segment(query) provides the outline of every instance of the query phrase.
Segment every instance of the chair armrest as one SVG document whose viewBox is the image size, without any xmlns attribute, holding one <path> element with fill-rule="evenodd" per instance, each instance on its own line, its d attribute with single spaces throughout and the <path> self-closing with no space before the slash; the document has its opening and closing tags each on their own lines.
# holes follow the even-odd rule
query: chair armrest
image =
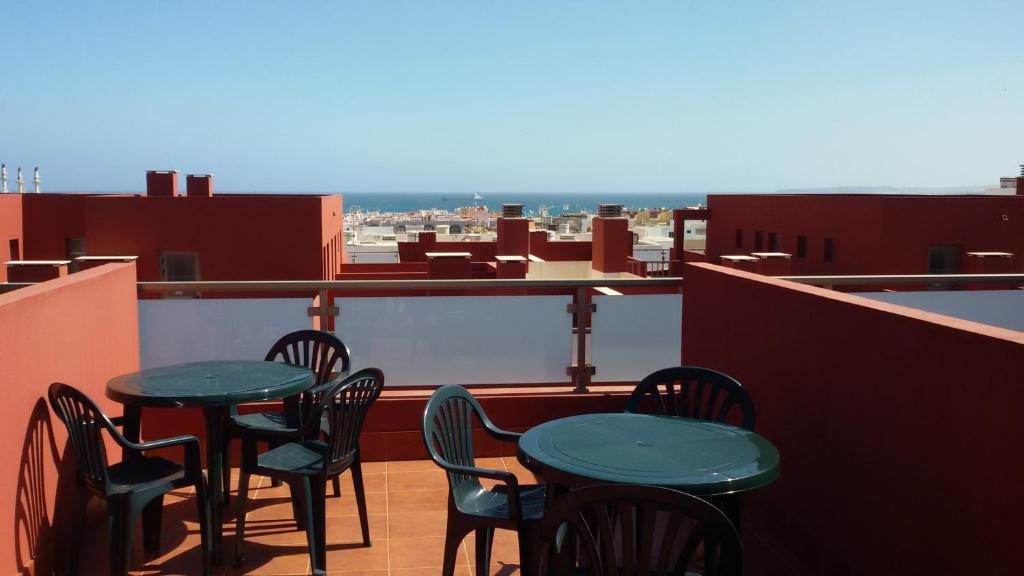
<svg viewBox="0 0 1024 576">
<path fill-rule="evenodd" d="M 109 418 L 112 424 L 116 426 L 124 426 L 126 422 L 126 416 L 119 416 L 117 417 L 113 417 Z"/>
<path fill-rule="evenodd" d="M 519 500 L 518 481 L 515 475 L 509 472 L 492 469 L 471 467 L 452 464 L 435 460 L 438 465 L 448 472 L 462 475 L 501 481 L 507 486 L 507 491 L 509 515 L 509 519 L 518 522 L 522 522 L 522 512 Z"/>
<path fill-rule="evenodd" d="M 200 454 L 200 443 L 197 437 L 190 435 L 184 435 L 138 443 L 130 442 L 114 429 L 113 434 L 117 442 L 123 446 L 137 452 L 141 452 L 177 446 L 182 446 L 185 453 L 185 467 L 190 475 L 202 474 L 202 470 Z"/>
<path fill-rule="evenodd" d="M 485 429 L 489 435 L 499 440 L 511 442 L 517 442 L 523 434 L 504 430 L 499 428 L 490 421 L 489 418 L 481 419 Z"/>
</svg>

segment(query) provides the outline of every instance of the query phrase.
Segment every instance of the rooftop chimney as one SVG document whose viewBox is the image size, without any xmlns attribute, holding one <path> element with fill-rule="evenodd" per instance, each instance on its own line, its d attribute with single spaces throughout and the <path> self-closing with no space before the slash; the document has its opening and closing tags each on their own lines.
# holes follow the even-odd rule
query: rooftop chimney
<svg viewBox="0 0 1024 576">
<path fill-rule="evenodd" d="M 177 195 L 178 188 L 177 183 L 177 176 L 178 174 L 176 170 L 168 171 L 159 171 L 151 170 L 146 173 L 147 196 L 154 197 L 172 197 Z"/>
<path fill-rule="evenodd" d="M 502 204 L 502 218 L 521 218 L 523 214 L 523 204 Z"/>
<path fill-rule="evenodd" d="M 0 193 L 8 193 L 7 182 L 7 174 L 6 163 L 2 163 L 0 166 Z"/>
<path fill-rule="evenodd" d="M 38 166 L 34 168 L 34 178 L 33 176 L 34 192 L 36 193 L 40 193 L 40 181 L 39 170 Z"/>
<path fill-rule="evenodd" d="M 527 257 L 529 253 L 529 235 L 530 221 L 522 218 L 523 208 L 522 204 L 502 204 L 502 216 L 497 221 L 497 256 L 514 256 Z"/>
<path fill-rule="evenodd" d="M 23 179 L 21 167 L 18 167 L 17 172 L 16 184 L 17 184 L 19 194 L 20 193 L 24 193 L 24 179 Z"/>
<path fill-rule="evenodd" d="M 628 229 L 628 220 L 622 217 L 622 205 L 616 204 L 600 204 L 598 208 L 598 217 L 592 220 L 592 266 L 594 270 L 607 273 L 622 272 L 628 272 L 628 258 L 632 253 L 632 235 Z"/>
<path fill-rule="evenodd" d="M 605 218 L 618 218 L 622 217 L 622 204 L 599 204 L 598 209 L 598 217 Z"/>
<path fill-rule="evenodd" d="M 188 174 L 186 177 L 186 195 L 189 197 L 209 197 L 213 196 L 212 181 L 213 174 Z"/>
</svg>

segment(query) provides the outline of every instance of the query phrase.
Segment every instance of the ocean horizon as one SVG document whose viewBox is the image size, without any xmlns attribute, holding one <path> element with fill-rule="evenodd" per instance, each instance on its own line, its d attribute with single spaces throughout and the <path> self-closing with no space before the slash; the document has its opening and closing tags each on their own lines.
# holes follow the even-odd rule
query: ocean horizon
<svg viewBox="0 0 1024 576">
<path fill-rule="evenodd" d="M 409 193 L 367 193 L 349 192 L 343 194 L 346 213 L 358 209 L 371 212 L 405 212 L 435 209 L 453 210 L 460 207 L 483 205 L 492 210 L 499 210 L 502 204 L 523 204 L 525 214 L 536 213 L 545 206 L 551 215 L 557 215 L 563 212 L 596 211 L 598 205 L 608 203 L 620 204 L 630 209 L 659 208 L 670 209 L 707 204 L 707 195 L 702 193 L 587 193 L 583 192 L 555 193 L 534 192 L 481 194 L 481 199 L 475 199 L 472 193 L 415 192 Z"/>
</svg>

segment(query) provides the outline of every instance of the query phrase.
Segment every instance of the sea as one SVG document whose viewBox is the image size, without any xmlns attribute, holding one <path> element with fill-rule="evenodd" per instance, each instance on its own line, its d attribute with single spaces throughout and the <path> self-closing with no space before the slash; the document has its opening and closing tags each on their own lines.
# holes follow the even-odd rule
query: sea
<svg viewBox="0 0 1024 576">
<path fill-rule="evenodd" d="M 583 210 L 595 212 L 599 204 L 622 204 L 625 208 L 642 209 L 658 208 L 673 209 L 707 204 L 706 194 L 684 193 L 551 193 L 536 192 L 479 194 L 480 199 L 475 199 L 473 194 L 434 193 L 424 192 L 408 193 L 376 192 L 372 193 L 344 192 L 345 211 L 361 210 L 369 212 L 408 212 L 433 209 L 453 210 L 462 207 L 483 205 L 490 210 L 500 210 L 502 204 L 523 204 L 524 215 L 537 214 L 541 208 L 547 208 L 550 215 L 558 215 L 564 212 L 577 212 Z"/>
</svg>

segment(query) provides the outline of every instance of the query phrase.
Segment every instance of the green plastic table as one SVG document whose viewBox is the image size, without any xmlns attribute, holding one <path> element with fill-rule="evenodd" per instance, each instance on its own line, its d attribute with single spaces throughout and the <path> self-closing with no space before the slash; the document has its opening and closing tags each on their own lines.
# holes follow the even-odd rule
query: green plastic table
<svg viewBox="0 0 1024 576">
<path fill-rule="evenodd" d="M 165 366 L 117 376 L 107 383 L 106 397 L 125 405 L 125 436 L 132 441 L 138 441 L 141 412 L 142 407 L 172 408 L 177 407 L 198 407 L 203 409 L 206 431 L 206 446 L 212 529 L 212 543 L 214 562 L 220 562 L 222 557 L 222 539 L 221 505 L 229 487 L 221 485 L 223 456 L 222 451 L 225 423 L 232 405 L 283 398 L 295 395 L 311 387 L 314 382 L 314 374 L 306 368 L 282 363 L 258 361 L 209 361 Z"/>
<path fill-rule="evenodd" d="M 771 483 L 779 474 L 780 464 L 778 451 L 770 442 L 752 431 L 721 423 L 668 416 L 617 413 L 580 415 L 550 421 L 528 430 L 518 441 L 518 459 L 550 484 L 573 488 L 599 483 L 638 484 L 661 486 L 704 497 L 728 495 L 756 489 Z"/>
</svg>

